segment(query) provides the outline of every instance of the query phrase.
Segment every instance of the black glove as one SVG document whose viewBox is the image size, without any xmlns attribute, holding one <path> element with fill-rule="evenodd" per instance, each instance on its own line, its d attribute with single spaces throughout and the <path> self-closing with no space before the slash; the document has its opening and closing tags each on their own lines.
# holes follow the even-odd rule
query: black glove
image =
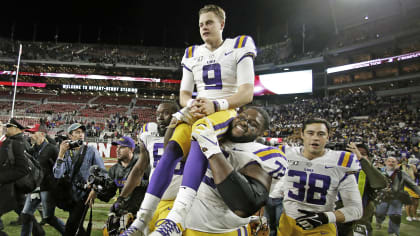
<svg viewBox="0 0 420 236">
<path fill-rule="evenodd" d="M 128 198 L 124 198 L 120 196 L 116 199 L 118 200 L 111 206 L 110 211 L 111 212 L 115 213 L 118 216 L 122 216 L 120 215 L 126 214 L 124 213 L 128 211 L 126 210 L 127 204 L 127 202 Z"/>
<path fill-rule="evenodd" d="M 298 209 L 298 211 L 306 215 L 297 218 L 296 221 L 296 225 L 297 225 L 302 228 L 302 229 L 307 230 L 313 229 L 323 224 L 325 224 L 329 223 L 329 221 L 327 215 L 321 212 L 322 213 L 317 213 L 304 210 Z"/>
</svg>

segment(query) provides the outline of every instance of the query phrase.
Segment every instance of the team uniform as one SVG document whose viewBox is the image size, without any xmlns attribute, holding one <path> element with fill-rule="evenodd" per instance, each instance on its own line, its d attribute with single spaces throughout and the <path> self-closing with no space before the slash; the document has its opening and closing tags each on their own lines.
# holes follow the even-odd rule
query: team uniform
<svg viewBox="0 0 420 236">
<path fill-rule="evenodd" d="M 214 51 L 209 50 L 203 45 L 187 47 L 181 63 L 183 69 L 183 76 L 181 84 L 181 91 L 190 91 L 192 94 L 195 84 L 197 89 L 197 98 L 206 98 L 212 100 L 226 98 L 236 93 L 240 85 L 249 83 L 254 85 L 254 78 L 250 79 L 238 78 L 237 73 L 237 66 L 244 58 L 249 57 L 254 58 L 257 54 L 255 45 L 251 37 L 243 35 L 233 39 L 227 38 L 219 48 Z M 236 111 L 232 109 L 216 112 L 207 116 L 212 123 L 219 137 L 227 131 L 229 122 L 236 116 Z M 185 124 L 181 124 L 177 126 L 171 139 L 177 142 L 181 147 L 184 154 L 188 153 L 190 146 L 191 130 L 191 126 Z M 193 127 L 201 123 L 206 121 L 200 120 L 195 123 Z"/>
<path fill-rule="evenodd" d="M 172 180 L 170 184 L 163 195 L 161 200 L 149 224 L 149 228 L 150 232 L 154 230 L 156 222 L 161 219 L 165 219 L 171 209 L 181 184 L 184 167 L 184 162 L 179 162 L 174 170 L 174 174 Z M 163 153 L 164 149 L 164 137 L 159 137 L 157 130 L 157 125 L 153 122 L 149 122 L 143 126 L 139 138 L 145 146 L 148 152 L 150 161 L 151 170 L 150 179 L 153 174 L 156 167 Z"/>
<path fill-rule="evenodd" d="M 205 236 L 215 234 L 222 234 L 225 236 L 235 236 L 250 235 L 250 230 L 248 224 L 250 221 L 250 217 L 246 218 L 242 218 L 234 214 L 225 203 L 217 189 L 213 179 L 212 172 L 209 167 L 198 191 L 197 196 L 193 203 L 191 210 L 187 216 L 185 224 L 186 229 L 183 233 L 184 236 Z M 237 171 L 250 164 L 257 163 L 268 173 L 275 179 L 279 179 L 285 174 L 287 166 L 287 162 L 283 153 L 278 149 L 274 147 L 269 147 L 255 142 L 247 143 L 236 143 L 226 142 L 221 146 L 228 161 L 236 171 Z"/>
<path fill-rule="evenodd" d="M 279 223 L 278 236 L 289 235 L 310 235 L 308 234 L 336 235 L 336 229 L 335 225 L 331 223 L 322 225 L 310 230 L 304 230 L 296 225 L 295 219 L 303 215 L 297 209 L 301 209 L 313 212 L 330 212 L 334 211 L 336 201 L 338 192 L 342 195 L 353 196 L 361 203 L 360 195 L 356 181 L 352 173 L 357 173 L 361 168 L 359 162 L 353 153 L 325 149 L 325 154 L 321 157 L 310 160 L 303 156 L 301 147 L 289 147 L 283 146 L 281 148 L 287 156 L 288 164 L 288 169 L 283 180 L 284 200 L 283 202 L 284 210 Z M 346 221 L 352 220 L 346 216 Z"/>
</svg>

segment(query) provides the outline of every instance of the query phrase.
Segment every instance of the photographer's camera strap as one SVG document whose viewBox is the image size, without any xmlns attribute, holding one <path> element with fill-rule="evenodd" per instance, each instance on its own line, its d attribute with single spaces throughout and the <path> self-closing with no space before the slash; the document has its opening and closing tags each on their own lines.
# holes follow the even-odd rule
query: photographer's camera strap
<svg viewBox="0 0 420 236">
<path fill-rule="evenodd" d="M 81 153 L 77 159 L 77 160 L 74 166 L 71 178 L 71 183 L 72 183 L 75 177 L 75 176 L 79 171 L 85 156 L 87 151 L 87 146 L 83 145 L 82 148 L 83 149 Z"/>
</svg>

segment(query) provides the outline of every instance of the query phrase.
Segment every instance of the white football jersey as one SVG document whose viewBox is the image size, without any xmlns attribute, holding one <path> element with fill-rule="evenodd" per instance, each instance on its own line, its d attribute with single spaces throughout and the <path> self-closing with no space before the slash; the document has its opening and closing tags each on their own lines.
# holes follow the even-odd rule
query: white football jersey
<svg viewBox="0 0 420 236">
<path fill-rule="evenodd" d="M 250 218 L 242 218 L 234 214 L 225 203 L 216 188 L 210 167 L 209 167 L 197 194 L 197 198 L 194 200 L 192 208 L 187 217 L 186 224 L 187 228 L 203 232 L 214 233 L 226 233 L 237 229 L 249 223 Z M 280 150 L 274 147 L 269 147 L 255 142 L 249 143 L 237 143 L 225 142 L 222 146 L 225 155 L 228 161 L 236 171 L 241 169 L 251 163 L 259 163 L 263 169 L 267 171 L 273 178 L 277 179 L 284 175 L 287 166 L 287 162 Z"/>
<path fill-rule="evenodd" d="M 284 199 L 283 203 L 286 214 L 295 219 L 303 215 L 298 209 L 316 212 L 323 212 L 334 211 L 337 195 L 340 190 L 349 189 L 359 189 L 353 174 L 361 170 L 360 164 L 356 157 L 353 153 L 342 151 L 334 151 L 327 148 L 324 156 L 309 160 L 301 154 L 302 147 L 286 147 L 282 147 L 287 157 L 288 161 L 288 168 L 283 180 Z"/>
<path fill-rule="evenodd" d="M 239 81 L 244 78 L 237 78 L 237 64 L 246 57 L 249 56 L 253 58 L 258 54 L 253 39 L 249 36 L 243 35 L 232 39 L 229 38 L 225 39 L 222 45 L 214 51 L 211 51 L 206 48 L 204 44 L 197 46 L 197 45 L 188 47 L 185 52 L 181 64 L 188 72 L 184 71 L 184 73 L 191 73 L 198 92 L 197 97 L 201 97 L 211 99 L 211 100 L 225 98 L 236 93 L 239 86 L 248 83 L 254 84 L 254 78 L 250 81 Z"/>
<path fill-rule="evenodd" d="M 149 154 L 150 163 L 151 169 L 150 180 L 152 176 L 157 165 L 161 158 L 164 151 L 164 137 L 160 137 L 157 132 L 147 132 L 147 131 L 140 134 L 140 139 L 144 144 Z M 161 199 L 164 200 L 175 200 L 177 194 L 182 180 L 182 176 L 184 168 L 184 162 L 179 162 L 176 167 L 171 182 Z"/>
</svg>

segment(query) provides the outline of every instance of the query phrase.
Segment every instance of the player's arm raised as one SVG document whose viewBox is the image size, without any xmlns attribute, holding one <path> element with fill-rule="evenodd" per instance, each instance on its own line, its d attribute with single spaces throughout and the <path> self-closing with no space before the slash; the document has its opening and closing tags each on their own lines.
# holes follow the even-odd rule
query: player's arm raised
<svg viewBox="0 0 420 236">
<path fill-rule="evenodd" d="M 148 167 L 149 163 L 149 156 L 146 148 L 143 142 L 139 141 L 140 149 L 140 155 L 137 161 L 132 170 L 131 170 L 126 182 L 121 192 L 120 196 L 125 198 L 129 196 L 137 186 L 139 186 L 143 177 L 144 174 Z"/>
<path fill-rule="evenodd" d="M 146 170 L 147 170 L 149 163 L 149 156 L 146 148 L 142 141 L 139 141 L 140 149 L 140 155 L 135 165 L 132 169 L 122 190 L 119 197 L 118 197 L 116 202 L 112 205 L 110 211 L 119 214 L 121 210 L 125 208 L 125 204 L 128 197 L 134 190 L 138 186 L 139 186 Z"/>
</svg>

